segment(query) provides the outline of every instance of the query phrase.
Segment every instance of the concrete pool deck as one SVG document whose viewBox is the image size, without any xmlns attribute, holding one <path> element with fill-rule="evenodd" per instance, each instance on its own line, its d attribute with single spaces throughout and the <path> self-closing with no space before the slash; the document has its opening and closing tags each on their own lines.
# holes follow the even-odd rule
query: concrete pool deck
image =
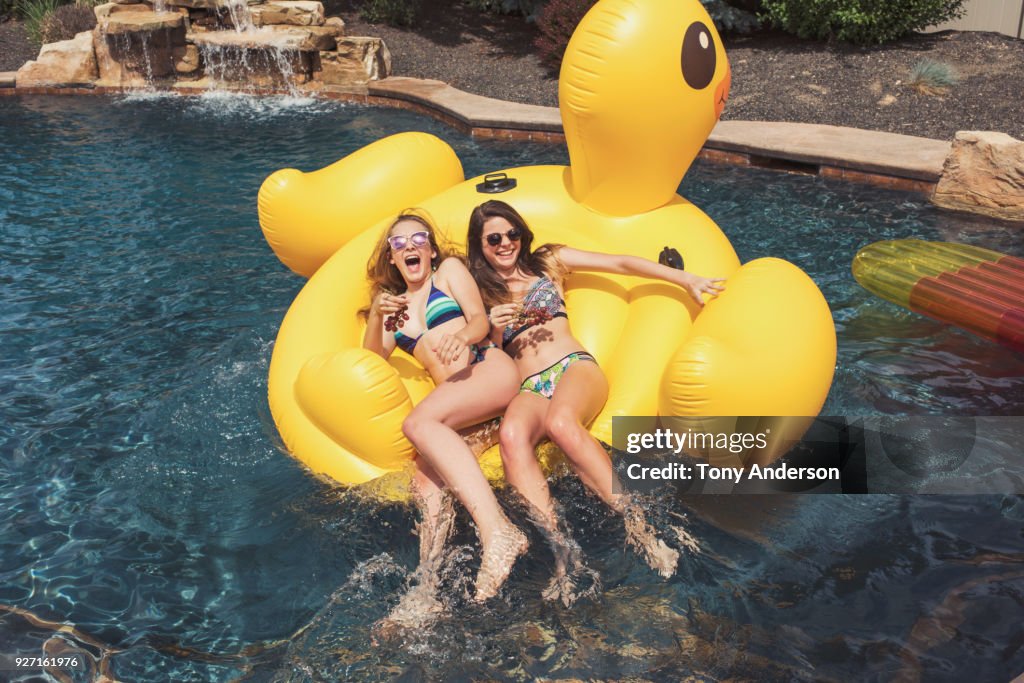
<svg viewBox="0 0 1024 683">
<path fill-rule="evenodd" d="M 927 193 L 932 192 L 942 173 L 944 162 L 952 147 L 952 142 L 889 133 L 817 124 L 725 120 L 718 123 L 705 144 L 701 156 L 709 160 L 838 178 Z M 394 77 L 369 83 L 366 99 L 373 104 L 388 100 L 404 103 L 400 107 L 422 112 L 478 137 L 515 140 L 565 141 L 558 108 L 514 103 L 466 93 L 439 81 Z"/>
<path fill-rule="evenodd" d="M 818 124 L 724 120 L 718 123 L 702 150 L 701 157 L 711 161 L 829 177 L 931 194 L 939 179 L 953 143 L 918 137 Z M 330 99 L 400 108 L 425 114 L 475 137 L 516 141 L 565 142 L 558 108 L 514 103 L 466 93 L 440 81 L 393 76 L 361 87 L 307 86 L 301 90 Z M 128 91 L 118 88 L 15 88 L 15 72 L 0 72 L 0 96 L 42 94 L 117 94 Z M 176 92 L 194 94 L 197 89 L 184 82 L 172 89 Z"/>
</svg>

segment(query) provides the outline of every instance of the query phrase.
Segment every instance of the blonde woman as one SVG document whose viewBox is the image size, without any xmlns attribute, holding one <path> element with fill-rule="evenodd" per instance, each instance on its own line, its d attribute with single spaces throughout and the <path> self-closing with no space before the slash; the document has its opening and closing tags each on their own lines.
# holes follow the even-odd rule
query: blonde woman
<svg viewBox="0 0 1024 683">
<path fill-rule="evenodd" d="M 415 212 L 404 212 L 389 226 L 368 266 L 372 300 L 368 311 L 363 346 L 387 359 L 397 348 L 417 359 L 432 377 L 437 387 L 414 408 L 403 424 L 403 431 L 419 453 L 415 461 L 414 490 L 424 510 L 421 534 L 421 561 L 436 562 L 451 522 L 443 519 L 444 501 L 443 488 L 447 487 L 468 510 L 476 525 L 482 547 L 482 559 L 476 582 L 475 600 L 483 602 L 494 595 L 506 579 L 516 559 L 528 547 L 525 535 L 506 518 L 472 451 L 458 430 L 499 416 L 517 393 L 519 381 L 514 361 L 486 340 L 490 327 L 477 286 L 461 260 L 445 257 L 429 221 Z"/>
</svg>

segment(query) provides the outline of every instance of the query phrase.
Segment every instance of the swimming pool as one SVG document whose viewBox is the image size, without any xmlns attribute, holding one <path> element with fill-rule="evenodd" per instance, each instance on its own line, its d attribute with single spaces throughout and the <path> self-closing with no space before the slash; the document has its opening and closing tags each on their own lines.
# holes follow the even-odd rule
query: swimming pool
<svg viewBox="0 0 1024 683">
<path fill-rule="evenodd" d="M 1007 680 L 1024 670 L 1020 615 L 1024 596 L 1024 501 L 1008 496 L 701 497 L 654 508 L 662 527 L 684 517 L 705 553 L 687 558 L 675 579 L 663 583 L 623 548 L 621 528 L 569 478 L 554 486 L 587 556 L 604 580 L 601 595 L 569 610 L 545 605 L 537 598 L 549 575 L 550 557 L 541 549 L 517 566 L 503 599 L 480 609 L 458 597 L 472 571 L 474 553 L 456 552 L 447 577 L 457 616 L 408 644 L 371 647 L 368 627 L 394 603 L 416 551 L 411 513 L 329 487 L 283 454 L 266 406 L 266 371 L 277 326 L 302 283 L 275 259 L 259 234 L 254 198 L 264 176 L 281 167 L 319 168 L 383 135 L 410 129 L 431 131 L 453 144 L 469 175 L 522 164 L 566 163 L 561 147 L 473 141 L 428 119 L 404 112 L 269 98 L 30 98 L 0 98 L 0 346 L 0 641 L 7 652 L 37 652 L 53 631 L 27 617 L 74 624 L 77 634 L 63 637 L 124 680 L 261 680 L 386 679 L 404 671 L 425 676 L 527 680 L 538 677 L 678 679 L 681 674 L 775 680 L 878 678 L 919 671 L 926 680 Z M 1024 405 L 1024 357 L 874 298 L 855 284 L 848 268 L 854 252 L 868 242 L 902 236 L 964 241 L 1024 254 L 1024 234 L 992 221 L 940 212 L 913 195 L 804 177 L 697 163 L 681 191 L 721 225 L 744 261 L 769 254 L 791 260 L 815 278 L 832 307 L 839 337 L 839 368 L 823 414 L 1015 415 Z M 464 522 L 456 544 L 472 544 Z"/>
</svg>

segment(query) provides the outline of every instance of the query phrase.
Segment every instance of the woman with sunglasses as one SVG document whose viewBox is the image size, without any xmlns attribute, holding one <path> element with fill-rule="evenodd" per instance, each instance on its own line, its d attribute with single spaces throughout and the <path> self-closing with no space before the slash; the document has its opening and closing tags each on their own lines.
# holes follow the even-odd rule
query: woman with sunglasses
<svg viewBox="0 0 1024 683">
<path fill-rule="evenodd" d="M 498 434 L 506 479 L 527 501 L 544 532 L 556 547 L 556 588 L 571 554 L 558 526 L 546 479 L 533 453 L 536 446 L 545 436 L 561 449 L 585 485 L 625 519 L 628 542 L 641 553 L 650 566 L 666 578 L 674 572 L 679 555 L 656 537 L 639 506 L 613 486 L 614 474 L 608 453 L 586 428 L 607 401 L 608 383 L 597 362 L 572 335 L 566 313 L 562 285 L 565 275 L 575 271 L 596 271 L 660 279 L 680 286 L 701 305 L 701 294 L 717 295 L 723 288 L 720 279 L 709 279 L 634 256 L 603 254 L 548 244 L 531 251 L 533 235 L 525 221 L 513 207 L 501 201 L 488 201 L 472 210 L 467 237 L 469 269 L 478 284 L 493 327 L 491 338 L 515 359 L 521 381 L 517 396 L 509 403 Z"/>
<path fill-rule="evenodd" d="M 485 340 L 490 327 L 477 286 L 463 263 L 458 258 L 445 258 L 429 220 L 409 211 L 402 213 L 385 232 L 367 267 L 372 294 L 363 346 L 387 359 L 397 347 L 417 359 L 432 377 L 437 387 L 414 408 L 403 424 L 403 432 L 417 450 L 413 487 L 425 515 L 421 532 L 421 563 L 427 562 L 426 574 L 434 569 L 450 525 L 450 516 L 443 515 L 446 485 L 473 516 L 482 545 L 482 561 L 476 581 L 476 601 L 492 598 L 506 579 L 516 558 L 526 550 L 527 537 L 506 518 L 470 447 L 457 431 L 499 416 L 518 391 L 518 374 L 513 360 Z"/>
</svg>

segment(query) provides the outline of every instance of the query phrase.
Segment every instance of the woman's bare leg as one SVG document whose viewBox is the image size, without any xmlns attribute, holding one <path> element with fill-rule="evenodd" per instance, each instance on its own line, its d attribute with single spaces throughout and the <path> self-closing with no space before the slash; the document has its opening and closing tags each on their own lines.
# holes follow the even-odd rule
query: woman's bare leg
<svg viewBox="0 0 1024 683">
<path fill-rule="evenodd" d="M 420 562 L 417 572 L 425 576 L 435 576 L 438 570 L 443 546 L 451 532 L 453 519 L 451 507 L 447 494 L 443 490 L 444 482 L 424 458 L 417 457 L 414 464 L 415 468 L 412 484 L 412 493 L 421 514 L 421 519 L 418 525 L 418 531 L 420 542 Z"/>
<path fill-rule="evenodd" d="M 440 581 L 441 561 L 443 557 L 443 547 L 453 528 L 454 514 L 450 497 L 443 489 L 443 482 L 426 461 L 418 457 L 414 462 L 414 469 L 411 490 L 412 496 L 420 513 L 420 520 L 417 524 L 419 539 L 419 563 L 413 575 L 415 582 L 404 594 L 389 614 L 373 625 L 374 638 L 390 638 L 404 629 L 414 629 L 426 627 L 444 610 L 437 594 Z"/>
<path fill-rule="evenodd" d="M 587 429 L 607 399 L 607 381 L 599 367 L 593 363 L 584 361 L 573 364 L 560 379 L 553 396 L 545 420 L 545 430 L 549 438 L 564 452 L 585 485 L 614 510 L 624 517 L 628 541 L 644 558 L 651 567 L 665 578 L 674 574 L 679 554 L 659 540 L 645 518 L 642 509 L 627 496 L 616 483 L 611 461 L 606 451 Z"/>
<path fill-rule="evenodd" d="M 527 539 L 505 516 L 471 449 L 456 430 L 494 417 L 502 412 L 518 390 L 518 378 L 514 364 L 507 356 L 491 352 L 486 360 L 464 369 L 442 383 L 413 410 L 403 424 L 403 431 L 424 458 L 471 514 L 480 534 L 483 556 L 477 580 L 477 600 L 485 600 L 494 595 L 507 577 L 515 560 L 526 549 Z"/>
<path fill-rule="evenodd" d="M 566 578 L 571 564 L 574 571 L 581 562 L 579 548 L 560 527 L 546 477 L 536 457 L 535 447 L 544 437 L 544 419 L 550 404 L 549 399 L 524 391 L 513 400 L 506 412 L 499 431 L 499 443 L 506 479 L 526 502 L 531 521 L 541 530 L 552 549 L 555 562 L 555 577 L 543 596 L 548 599 L 560 599 L 568 605 L 575 599 L 572 582 Z"/>
<path fill-rule="evenodd" d="M 528 504 L 532 513 L 548 526 L 554 527 L 555 513 L 546 477 L 537 459 L 535 451 L 536 446 L 544 437 L 544 418 L 550 402 L 543 397 L 524 392 L 516 396 L 508 406 L 499 429 L 499 445 L 506 480 Z"/>
</svg>

